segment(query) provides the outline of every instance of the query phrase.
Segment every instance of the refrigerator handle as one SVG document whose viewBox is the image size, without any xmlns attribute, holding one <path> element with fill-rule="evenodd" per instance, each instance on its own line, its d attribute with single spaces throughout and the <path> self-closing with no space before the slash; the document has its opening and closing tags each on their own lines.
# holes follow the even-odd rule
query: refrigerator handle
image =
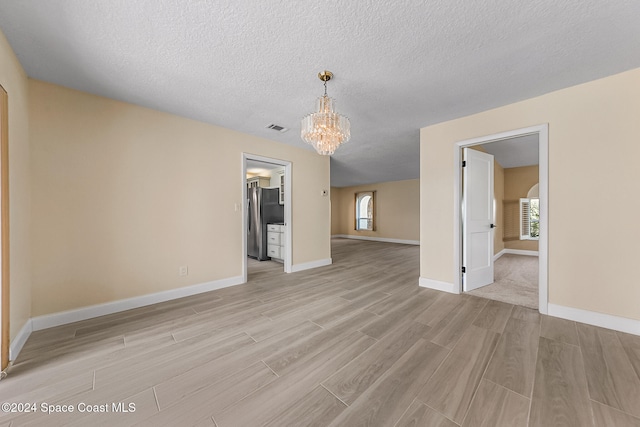
<svg viewBox="0 0 640 427">
<path fill-rule="evenodd" d="M 250 234 L 251 228 L 251 214 L 250 216 L 251 208 L 251 202 L 250 198 L 248 199 L 247 200 L 247 204 L 246 219 L 248 227 L 247 228 L 248 234 Z"/>
</svg>

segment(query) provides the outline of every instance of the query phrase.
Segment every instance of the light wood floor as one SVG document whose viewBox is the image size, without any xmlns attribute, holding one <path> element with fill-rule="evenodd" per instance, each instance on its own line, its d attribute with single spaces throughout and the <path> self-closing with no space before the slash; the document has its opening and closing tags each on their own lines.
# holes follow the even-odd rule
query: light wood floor
<svg viewBox="0 0 640 427">
<path fill-rule="evenodd" d="M 44 425 L 255 426 L 554 426 L 640 426 L 640 337 L 633 336 L 545 316 L 529 309 L 467 295 L 455 295 L 417 288 L 419 247 L 348 240 L 333 241 L 333 266 L 285 275 L 276 263 L 252 263 L 249 284 L 33 333 L 6 379 L 0 381 L 0 402 L 43 403 L 75 406 L 76 413 L 0 414 L 0 426 Z M 102 405 L 114 402 L 135 403 L 135 413 L 77 413 L 80 403 Z"/>
</svg>

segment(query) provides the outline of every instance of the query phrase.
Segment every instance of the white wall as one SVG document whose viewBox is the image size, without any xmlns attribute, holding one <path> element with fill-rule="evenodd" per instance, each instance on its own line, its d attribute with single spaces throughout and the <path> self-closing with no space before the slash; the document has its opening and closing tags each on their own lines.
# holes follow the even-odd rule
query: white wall
<svg viewBox="0 0 640 427">
<path fill-rule="evenodd" d="M 284 173 L 284 168 L 279 168 L 270 171 L 270 179 L 271 177 L 270 183 L 270 187 L 273 188 L 279 188 L 280 184 L 279 175 L 280 177 L 279 172 Z"/>
</svg>

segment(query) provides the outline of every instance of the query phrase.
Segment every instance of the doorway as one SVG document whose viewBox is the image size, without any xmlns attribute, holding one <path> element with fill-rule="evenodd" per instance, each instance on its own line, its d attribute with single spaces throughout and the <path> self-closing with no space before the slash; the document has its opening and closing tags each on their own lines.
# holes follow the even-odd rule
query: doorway
<svg viewBox="0 0 640 427">
<path fill-rule="evenodd" d="M 479 147 L 486 145 L 487 149 L 493 143 L 505 145 L 522 143 L 537 137 L 538 150 L 537 161 L 539 170 L 537 187 L 539 204 L 539 221 L 536 226 L 539 231 L 537 236 L 538 254 L 537 266 L 538 274 L 538 309 L 542 314 L 547 314 L 548 298 L 548 281 L 547 277 L 548 265 L 547 244 L 548 238 L 548 126 L 547 124 L 461 141 L 454 145 L 454 157 L 456 164 L 454 180 L 454 197 L 455 202 L 454 219 L 457 225 L 454 229 L 454 249 L 456 254 L 454 263 L 455 273 L 454 288 L 461 292 L 465 292 L 473 287 L 464 281 L 467 280 L 465 260 L 469 258 L 469 251 L 473 249 L 472 245 L 463 243 L 465 235 L 465 210 L 468 197 L 465 198 L 463 170 L 463 149 L 473 147 L 482 151 L 490 151 Z M 491 276 L 493 276 L 493 261 L 494 250 L 488 258 L 485 254 L 481 254 L 486 264 L 490 264 Z M 486 225 L 487 229 L 495 227 L 496 207 L 492 205 L 493 214 L 490 220 Z"/>
<path fill-rule="evenodd" d="M 247 153 L 242 154 L 242 202 L 243 224 L 242 229 L 243 283 L 247 282 L 250 277 L 249 273 L 267 269 L 283 271 L 290 274 L 292 268 L 291 221 L 291 162 Z"/>
</svg>

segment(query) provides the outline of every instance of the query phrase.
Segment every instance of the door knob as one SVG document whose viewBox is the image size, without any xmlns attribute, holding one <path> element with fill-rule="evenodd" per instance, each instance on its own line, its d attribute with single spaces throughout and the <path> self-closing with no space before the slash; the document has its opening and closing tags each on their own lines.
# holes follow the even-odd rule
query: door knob
<svg viewBox="0 0 640 427">
<path fill-rule="evenodd" d="M 494 224 L 490 224 L 490 228 L 493 228 L 491 229 L 496 228 L 498 227 Z"/>
</svg>

